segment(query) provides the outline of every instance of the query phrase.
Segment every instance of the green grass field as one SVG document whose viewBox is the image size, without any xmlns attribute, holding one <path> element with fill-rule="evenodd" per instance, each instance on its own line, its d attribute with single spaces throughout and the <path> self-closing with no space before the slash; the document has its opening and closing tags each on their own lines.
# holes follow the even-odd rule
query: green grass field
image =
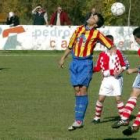
<svg viewBox="0 0 140 140">
<path fill-rule="evenodd" d="M 67 128 L 74 120 L 74 104 L 75 100 L 72 88 L 69 81 L 69 74 L 68 70 L 69 64 L 71 58 L 67 59 L 64 70 L 58 67 L 58 62 L 62 54 L 63 53 L 51 52 L 10 52 L 0 52 L 0 140 L 140 140 L 140 131 L 132 136 L 128 137 L 122 135 L 122 131 L 127 127 L 122 127 L 116 130 L 112 129 L 111 126 L 116 120 L 118 117 L 118 115 L 114 98 L 107 98 L 104 105 L 104 109 L 102 117 L 102 122 L 97 125 L 92 124 L 91 122 L 93 115 L 96 101 L 98 96 L 98 92 L 101 80 L 100 73 L 94 75 L 89 90 L 89 105 L 87 110 L 83 129 L 79 129 L 72 132 L 68 132 Z M 131 90 L 131 86 L 136 75 L 137 74 L 129 75 L 124 73 L 124 82 L 123 99 L 125 103 L 130 95 Z M 139 62 L 139 59 L 137 55 L 127 55 L 129 60 L 132 67 L 137 66 Z M 140 105 L 139 102 L 133 113 L 131 118 L 134 119 L 135 114 L 137 113 Z M 96 60 L 97 57 L 93 58 Z M 132 124 L 132 121 L 129 123 Z"/>
</svg>

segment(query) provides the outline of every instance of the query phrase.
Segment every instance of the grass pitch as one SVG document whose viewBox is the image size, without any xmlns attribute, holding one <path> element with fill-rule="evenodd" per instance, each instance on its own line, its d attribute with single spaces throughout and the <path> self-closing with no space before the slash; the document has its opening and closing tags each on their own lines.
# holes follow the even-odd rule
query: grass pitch
<svg viewBox="0 0 140 140">
<path fill-rule="evenodd" d="M 122 127 L 118 129 L 112 129 L 111 126 L 116 120 L 118 116 L 117 110 L 114 98 L 107 98 L 104 104 L 104 110 L 102 116 L 101 123 L 97 125 L 92 124 L 91 122 L 93 115 L 96 101 L 98 96 L 98 92 L 101 81 L 100 73 L 95 74 L 90 85 L 89 92 L 89 105 L 87 110 L 85 119 L 84 124 L 84 128 L 71 132 L 66 131 L 68 127 L 74 120 L 74 104 L 75 100 L 73 90 L 70 84 L 69 77 L 69 63 L 71 59 L 70 56 L 66 62 L 64 69 L 60 69 L 58 66 L 58 62 L 62 54 L 63 53 L 51 52 L 36 52 L 32 51 L 30 52 L 0 52 L 0 140 L 140 140 L 140 131 L 132 136 L 128 137 L 124 136 L 121 131 L 127 127 Z M 131 92 L 131 87 L 136 74 L 128 75 L 124 73 L 124 88 L 122 97 L 125 104 Z M 139 65 L 139 59 L 137 55 L 127 55 L 129 60 L 132 68 Z M 130 125 L 131 124 L 140 106 L 139 99 L 137 106 L 133 112 L 131 119 Z M 96 60 L 97 57 L 93 58 Z"/>
</svg>

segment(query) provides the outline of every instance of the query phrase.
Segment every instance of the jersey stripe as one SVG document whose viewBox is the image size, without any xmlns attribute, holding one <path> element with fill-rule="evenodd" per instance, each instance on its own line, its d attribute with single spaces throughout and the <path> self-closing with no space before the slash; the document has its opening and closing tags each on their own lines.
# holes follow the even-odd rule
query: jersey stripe
<svg viewBox="0 0 140 140">
<path fill-rule="evenodd" d="M 75 56 L 79 56 L 80 50 L 80 45 L 77 43 L 75 43 L 75 49 L 74 47 L 75 51 Z M 85 28 L 81 28 L 80 32 L 79 30 L 79 35 L 76 37 L 80 37 L 80 36 L 83 32 L 84 34 Z M 76 41 L 77 41 L 77 40 L 76 39 Z"/>
<path fill-rule="evenodd" d="M 95 40 L 91 42 L 89 42 L 89 46 L 90 46 L 92 47 L 88 48 L 87 53 L 87 55 L 91 55 L 95 46 L 94 44 L 96 43 L 97 39 L 98 30 L 94 30 L 93 35 L 92 33 L 92 38 Z"/>
<path fill-rule="evenodd" d="M 91 30 L 88 37 L 87 41 L 85 45 L 85 50 L 84 48 L 83 56 L 85 57 L 89 55 L 90 55 L 89 50 L 91 49 L 90 42 L 89 42 L 94 32 L 94 30 Z"/>
<path fill-rule="evenodd" d="M 74 45 L 76 41 L 78 35 L 83 28 L 83 26 L 80 26 L 73 34 L 70 40 L 70 42 L 68 48 L 70 48 L 71 49 Z"/>
<path fill-rule="evenodd" d="M 110 49 L 112 44 L 110 44 L 111 42 L 100 33 L 99 32 L 99 37 L 104 45 L 109 49 Z"/>
<path fill-rule="evenodd" d="M 95 29 L 87 29 L 87 27 L 83 26 L 81 26 L 77 28 L 70 40 L 69 47 L 71 49 L 72 49 L 74 57 L 75 57 L 79 58 L 77 57 L 83 58 L 92 56 L 94 47 L 97 42 L 97 40 L 98 40 L 104 44 L 107 48 L 111 48 L 113 44 L 114 43 L 109 40 L 97 30 Z"/>
</svg>

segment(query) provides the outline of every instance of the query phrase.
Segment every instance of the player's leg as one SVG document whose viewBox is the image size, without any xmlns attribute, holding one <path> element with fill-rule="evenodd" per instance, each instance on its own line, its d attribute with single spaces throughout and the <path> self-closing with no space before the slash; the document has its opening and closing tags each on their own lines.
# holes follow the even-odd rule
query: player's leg
<svg viewBox="0 0 140 140">
<path fill-rule="evenodd" d="M 118 112 L 120 116 L 121 119 L 123 111 L 124 107 L 124 104 L 122 100 L 121 101 L 121 96 L 117 96 L 115 97 L 117 106 Z"/>
<path fill-rule="evenodd" d="M 76 97 L 76 101 L 75 116 L 75 120 L 81 123 L 82 125 L 83 123 L 83 119 L 84 121 L 85 114 L 88 104 L 88 90 L 89 84 L 91 80 L 93 72 L 93 64 L 92 60 L 88 59 L 86 60 L 78 61 L 78 66 L 79 64 L 77 71 L 78 75 L 77 73 L 77 79 L 76 79 L 79 86 L 79 93 L 74 97 Z"/>
<path fill-rule="evenodd" d="M 124 110 L 122 116 L 122 120 L 128 120 L 132 112 L 135 107 L 137 102 L 137 98 L 139 97 L 140 93 L 140 89 L 135 88 L 134 87 L 130 97 L 127 102 L 124 108 Z"/>
<path fill-rule="evenodd" d="M 83 122 L 84 118 L 88 103 L 88 96 L 87 92 L 89 84 L 91 80 L 92 76 L 93 63 L 92 60 L 85 60 L 83 61 L 81 60 L 76 63 L 76 66 L 72 66 L 74 67 L 71 71 L 72 75 L 71 73 L 71 78 L 72 84 L 74 87 L 76 93 L 75 98 L 76 98 L 75 101 L 75 121 L 69 129 L 70 131 L 76 129 L 77 128 L 81 128 L 83 126 Z M 74 129 L 72 129 L 73 127 Z"/>
<path fill-rule="evenodd" d="M 119 128 L 121 126 L 125 126 L 129 124 L 129 118 L 132 112 L 135 107 L 137 102 L 137 98 L 139 97 L 140 93 L 140 89 L 136 88 L 133 88 L 133 90 L 130 97 L 127 102 L 124 108 L 121 118 L 122 119 L 116 122 L 112 125 L 112 128 Z"/>
<path fill-rule="evenodd" d="M 95 114 L 92 122 L 96 124 L 96 123 L 100 123 L 101 114 L 103 109 L 103 104 L 106 97 L 107 96 L 99 95 L 99 97 L 96 103 L 95 112 Z"/>
<path fill-rule="evenodd" d="M 128 127 L 128 128 L 123 131 L 123 134 L 126 135 L 132 135 L 134 133 L 138 132 L 138 131 L 140 127 L 140 108 L 139 111 L 137 115 L 135 121 L 134 119 L 133 125 Z"/>
<path fill-rule="evenodd" d="M 134 83 L 133 84 L 133 89 L 131 93 L 130 97 L 127 102 L 124 108 L 124 110 L 122 116 L 122 120 L 128 120 L 132 112 L 136 105 L 137 101 L 137 99 L 140 95 L 140 74 L 138 74 L 135 79 Z"/>
<path fill-rule="evenodd" d="M 75 91 L 75 120 L 73 124 L 67 129 L 70 131 L 74 130 L 78 128 L 82 128 L 83 127 L 83 123 L 86 111 L 88 105 L 88 101 L 87 88 L 86 86 L 76 86 L 74 87 Z"/>
<path fill-rule="evenodd" d="M 101 114 L 103 109 L 103 104 L 106 97 L 107 96 L 101 95 L 99 95 L 99 97 L 96 103 L 95 112 L 94 118 L 93 118 L 92 122 L 95 124 L 100 123 Z"/>
<path fill-rule="evenodd" d="M 124 104 L 122 100 L 121 99 L 122 90 L 123 86 L 123 77 L 119 77 L 121 78 L 116 78 L 118 79 L 114 78 L 114 82 L 112 86 L 113 86 L 114 92 L 113 90 L 116 101 L 117 106 L 119 115 L 120 115 L 120 119 L 121 117 L 123 112 Z"/>
<path fill-rule="evenodd" d="M 103 104 L 106 97 L 107 96 L 111 96 L 112 92 L 112 85 L 110 81 L 112 81 L 112 77 L 104 77 L 101 84 L 99 91 L 99 97 L 96 103 L 95 111 L 95 115 L 92 122 L 95 123 L 99 123 L 100 121 L 101 115 L 103 108 Z"/>
<path fill-rule="evenodd" d="M 80 86 L 79 91 L 79 92 L 80 93 L 76 94 L 75 98 L 76 97 L 75 112 L 75 120 L 78 122 L 83 123 L 84 118 L 88 103 L 88 102 L 87 87 L 85 86 Z"/>
</svg>

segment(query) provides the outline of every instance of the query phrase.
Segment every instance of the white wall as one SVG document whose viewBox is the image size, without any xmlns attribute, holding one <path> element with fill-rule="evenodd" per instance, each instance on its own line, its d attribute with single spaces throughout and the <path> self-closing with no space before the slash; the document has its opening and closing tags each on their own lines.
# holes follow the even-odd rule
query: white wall
<svg viewBox="0 0 140 140">
<path fill-rule="evenodd" d="M 76 26 L 70 26 L 72 27 L 66 26 L 44 26 L 22 25 L 15 27 L 10 27 L 6 25 L 0 25 L 0 50 L 65 50 L 69 42 L 69 40 L 72 34 L 76 28 Z M 106 35 L 109 34 L 113 35 L 115 39 L 115 43 L 119 49 L 124 50 L 137 50 L 138 46 L 134 40 L 132 33 L 135 27 L 122 27 L 124 26 L 117 27 L 105 26 L 104 28 L 100 28 L 99 30 Z M 106 48 L 99 44 L 98 43 L 95 49 L 96 50 L 103 50 Z"/>
</svg>

